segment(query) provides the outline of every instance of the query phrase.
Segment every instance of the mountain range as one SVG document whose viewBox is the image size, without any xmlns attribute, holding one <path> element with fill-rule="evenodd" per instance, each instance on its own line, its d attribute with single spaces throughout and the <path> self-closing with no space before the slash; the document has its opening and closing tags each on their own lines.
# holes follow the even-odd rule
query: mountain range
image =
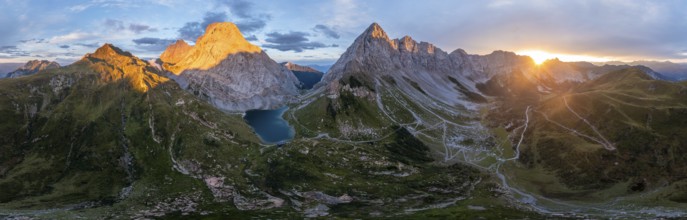
<svg viewBox="0 0 687 220">
<path fill-rule="evenodd" d="M 617 62 L 612 62 L 598 63 L 602 65 L 606 64 L 613 65 L 624 65 L 641 66 L 645 66 L 668 77 L 670 79 L 679 80 L 683 80 L 687 79 L 687 64 L 681 63 L 675 63 L 668 61 L 661 62 L 657 61 L 643 61 L 623 62 L 615 61 Z"/>
<path fill-rule="evenodd" d="M 280 64 L 284 66 L 284 67 L 292 72 L 298 79 L 302 84 L 302 89 L 312 89 L 314 85 L 320 81 L 323 77 L 324 73 L 317 70 L 308 66 L 303 66 L 289 62 L 285 62 Z"/>
<path fill-rule="evenodd" d="M 58 63 L 45 60 L 33 60 L 28 62 L 24 65 L 25 66 L 20 67 L 13 71 L 8 73 L 3 77 L 6 78 L 15 78 L 34 74 L 42 70 L 58 68 L 61 66 Z"/>
<path fill-rule="evenodd" d="M 671 81 L 663 73 L 646 66 L 599 64 L 550 60 L 538 65 L 529 57 L 499 50 L 487 55 L 473 55 L 459 49 L 448 53 L 428 42 L 419 42 L 408 36 L 392 40 L 377 22 L 372 24 L 357 37 L 326 74 L 302 65 L 275 62 L 260 48 L 246 41 L 234 23 L 211 23 L 192 47 L 181 39 L 168 47 L 156 61 L 147 62 L 108 43 L 74 63 L 63 67 L 42 64 L 31 76 L 0 80 L 0 153 L 0 190 L 0 204 L 0 217 L 77 218 L 363 218 L 460 219 L 469 218 L 506 219 L 543 218 L 643 218 L 682 217 L 687 204 L 686 150 L 687 83 Z M 282 115 L 296 135 L 287 142 L 273 145 L 262 143 L 243 116 L 247 110 L 276 108 L 289 107 Z"/>
<path fill-rule="evenodd" d="M 0 78 L 5 78 L 7 73 L 8 73 L 17 69 L 27 64 L 23 63 L 0 63 Z"/>
</svg>

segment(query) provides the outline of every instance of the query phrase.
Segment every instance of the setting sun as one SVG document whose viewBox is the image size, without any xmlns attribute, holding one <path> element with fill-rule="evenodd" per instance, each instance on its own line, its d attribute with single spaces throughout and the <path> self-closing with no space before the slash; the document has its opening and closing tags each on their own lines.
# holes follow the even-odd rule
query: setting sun
<svg viewBox="0 0 687 220">
<path fill-rule="evenodd" d="M 517 54 L 522 55 L 530 56 L 537 65 L 541 64 L 547 60 L 554 59 L 558 59 L 562 61 L 570 62 L 577 61 L 600 62 L 606 62 L 612 60 L 607 58 L 601 57 L 597 57 L 585 55 L 562 54 L 554 53 L 550 53 L 545 51 L 537 50 L 524 50 L 522 51 L 518 51 Z"/>
</svg>

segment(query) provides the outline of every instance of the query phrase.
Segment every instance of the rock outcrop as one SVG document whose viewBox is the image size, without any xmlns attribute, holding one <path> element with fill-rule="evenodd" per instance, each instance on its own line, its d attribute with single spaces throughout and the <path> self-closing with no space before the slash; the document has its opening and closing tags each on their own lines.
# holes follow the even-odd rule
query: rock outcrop
<svg viewBox="0 0 687 220">
<path fill-rule="evenodd" d="M 180 85 L 199 97 L 208 101 L 222 110 L 235 112 L 256 109 L 271 109 L 280 107 L 294 98 L 299 93 L 297 88 L 300 84 L 294 74 L 274 61 L 258 47 L 246 41 L 234 23 L 224 22 L 210 24 L 207 28 L 205 34 L 198 38 L 195 44 L 182 59 L 175 56 L 169 56 L 165 58 L 169 61 L 178 61 L 174 63 L 165 62 L 163 66 L 166 70 L 176 75 L 175 79 Z M 172 54 L 185 46 L 178 42 L 166 50 L 164 54 Z"/>
<path fill-rule="evenodd" d="M 100 78 L 106 82 L 111 82 L 121 80 L 128 80 L 131 85 L 138 91 L 144 92 L 157 85 L 168 80 L 167 78 L 161 77 L 158 70 L 147 62 L 110 44 L 105 44 L 92 53 L 87 54 L 73 65 L 88 65 L 94 70 L 100 74 Z"/>
<path fill-rule="evenodd" d="M 60 66 L 59 64 L 53 61 L 41 60 L 33 60 L 28 62 L 23 66 L 12 72 L 8 73 L 7 72 L 6 78 L 14 78 L 31 75 L 43 70 L 59 68 Z"/>
</svg>

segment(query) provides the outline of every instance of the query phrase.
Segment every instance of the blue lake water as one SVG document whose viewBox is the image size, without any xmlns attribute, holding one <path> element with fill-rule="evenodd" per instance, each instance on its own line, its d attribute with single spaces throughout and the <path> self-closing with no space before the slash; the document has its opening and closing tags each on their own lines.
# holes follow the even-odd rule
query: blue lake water
<svg viewBox="0 0 687 220">
<path fill-rule="evenodd" d="M 273 110 L 250 110 L 246 112 L 244 118 L 247 122 L 254 130 L 256 132 L 263 142 L 271 144 L 283 143 L 293 138 L 295 133 L 284 118 L 283 120 L 282 114 L 289 108 L 285 107 Z"/>
</svg>

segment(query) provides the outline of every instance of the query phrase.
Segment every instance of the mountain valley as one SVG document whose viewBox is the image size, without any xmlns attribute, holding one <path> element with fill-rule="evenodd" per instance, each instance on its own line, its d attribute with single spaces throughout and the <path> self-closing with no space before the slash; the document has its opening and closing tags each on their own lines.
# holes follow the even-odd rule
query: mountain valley
<svg viewBox="0 0 687 220">
<path fill-rule="evenodd" d="M 0 218 L 72 219 L 77 218 L 208 218 L 248 218 L 271 219 L 311 218 L 510 219 L 580 218 L 658 218 L 687 216 L 687 135 L 687 85 L 649 67 L 621 64 L 596 65 L 588 62 L 564 62 L 554 58 L 537 65 L 532 58 L 507 51 L 497 51 L 484 55 L 471 55 L 460 48 L 448 53 L 428 42 L 419 42 L 408 36 L 392 40 L 377 22 L 372 24 L 360 34 L 326 73 L 289 62 L 278 64 L 263 49 L 247 41 L 235 23 L 219 22 L 210 24 L 192 46 L 182 40 L 172 41 L 156 62 L 147 62 L 109 43 L 67 66 L 42 61 L 30 62 L 18 75 L 0 81 L 0 190 L 0 204 Z M 278 110 L 293 131 L 292 139 L 271 143 L 264 141 L 245 118 L 247 110 Z"/>
</svg>

